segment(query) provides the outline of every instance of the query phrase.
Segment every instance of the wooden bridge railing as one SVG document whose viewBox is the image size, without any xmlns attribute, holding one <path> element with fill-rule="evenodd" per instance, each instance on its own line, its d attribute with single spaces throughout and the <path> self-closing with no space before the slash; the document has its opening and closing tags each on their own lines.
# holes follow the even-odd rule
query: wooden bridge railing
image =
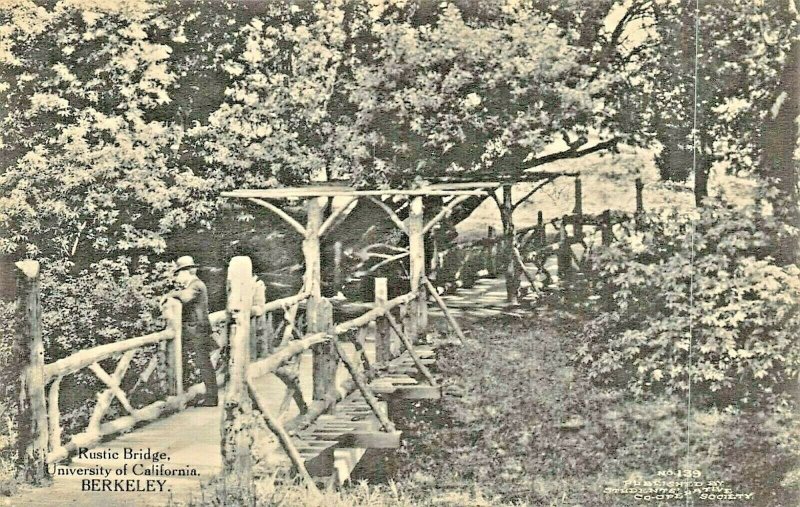
<svg viewBox="0 0 800 507">
<path fill-rule="evenodd" d="M 176 299 L 168 299 L 162 308 L 166 329 L 149 334 L 85 349 L 50 363 L 45 363 L 41 329 L 41 308 L 38 283 L 39 271 L 37 261 L 23 261 L 19 263 L 15 348 L 28 351 L 26 364 L 22 365 L 19 426 L 22 434 L 18 440 L 22 474 L 28 483 L 37 484 L 46 478 L 47 464 L 61 461 L 82 447 L 92 447 L 108 436 L 127 431 L 140 423 L 154 420 L 168 413 L 182 409 L 193 399 L 205 393 L 205 386 L 201 383 L 185 388 L 184 384 L 181 326 L 182 303 Z M 96 394 L 95 403 L 85 428 L 74 434 L 65 434 L 62 424 L 60 396 L 63 378 L 85 370 L 90 370 L 105 388 Z M 294 306 L 308 297 L 307 292 L 266 303 L 264 283 L 255 280 L 251 311 L 255 332 L 250 347 L 254 350 L 270 351 L 275 330 L 267 323 L 269 312 Z M 210 313 L 209 318 L 219 350 L 212 354 L 212 361 L 216 363 L 218 383 L 224 382 L 222 350 L 227 343 L 228 310 Z M 162 384 L 163 398 L 140 407 L 134 406 L 130 397 L 139 387 L 157 377 L 167 379 Z M 151 356 L 133 382 L 123 382 L 134 361 L 147 354 Z M 107 421 L 114 399 L 126 414 Z M 112 371 L 107 363 L 117 359 Z"/>
<path fill-rule="evenodd" d="M 562 280 L 569 278 L 576 270 L 584 269 L 587 255 L 578 257 L 572 247 L 578 243 L 587 251 L 598 243 L 590 237 L 599 232 L 599 244 L 609 246 L 615 239 L 614 227 L 618 225 L 638 227 L 644 210 L 643 199 L 643 185 L 640 177 L 635 180 L 636 206 L 634 213 L 608 209 L 597 215 L 588 215 L 583 213 L 583 192 L 580 178 L 575 178 L 575 204 L 572 213 L 545 221 L 541 210 L 537 212 L 537 223 L 532 226 L 516 230 L 512 241 L 504 235 L 496 235 L 494 227 L 489 226 L 487 236 L 474 242 L 456 245 L 451 248 L 437 252 L 438 257 L 435 261 L 437 283 L 450 290 L 462 286 L 469 286 L 482 276 L 495 277 L 502 271 L 507 272 L 507 283 L 518 285 L 518 281 L 508 280 L 508 272 L 518 278 L 524 275 L 532 286 L 536 286 L 535 275 L 542 274 L 544 278 L 540 283 L 551 285 L 554 280 L 551 274 L 545 266 L 549 258 L 555 257 L 558 277 Z M 533 262 L 538 269 L 532 274 L 526 266 L 526 262 Z"/>
<path fill-rule="evenodd" d="M 329 300 L 319 297 L 310 297 L 306 305 L 307 330 L 305 334 L 286 340 L 268 355 L 260 359 L 251 356 L 253 309 L 260 307 L 250 303 L 253 291 L 252 266 L 248 257 L 236 257 L 231 262 L 228 273 L 228 310 L 230 317 L 230 379 L 225 398 L 222 443 L 225 476 L 246 487 L 252 472 L 252 431 L 240 419 L 257 407 L 266 425 L 275 436 L 292 463 L 294 469 L 312 489 L 316 487 L 291 436 L 312 425 L 323 414 L 332 410 L 336 404 L 358 389 L 386 436 L 371 436 L 384 442 L 395 441 L 399 446 L 399 434 L 381 407 L 369 384 L 400 351 L 394 342 L 400 342 L 431 387 L 438 389 L 432 376 L 415 352 L 406 330 L 420 331 L 419 323 L 409 323 L 417 314 L 408 310 L 419 295 L 415 290 L 387 301 L 385 279 L 376 279 L 376 299 L 373 307 L 357 317 L 338 323 L 333 323 L 333 308 Z M 257 389 L 256 380 L 271 373 L 286 383 L 287 392 L 296 403 L 299 415 L 283 423 L 279 414 L 273 413 L 265 396 Z M 286 382 L 286 368 L 306 350 L 313 350 L 313 401 L 306 401 L 296 380 Z M 375 322 L 376 365 L 367 357 L 363 331 Z M 341 338 L 353 331 L 357 331 L 351 339 L 356 351 L 355 359 L 345 352 Z M 340 363 L 349 374 L 349 378 L 338 385 L 336 376 Z M 427 290 L 438 296 L 430 283 L 426 281 Z M 392 314 L 398 310 L 400 314 L 397 318 Z"/>
</svg>

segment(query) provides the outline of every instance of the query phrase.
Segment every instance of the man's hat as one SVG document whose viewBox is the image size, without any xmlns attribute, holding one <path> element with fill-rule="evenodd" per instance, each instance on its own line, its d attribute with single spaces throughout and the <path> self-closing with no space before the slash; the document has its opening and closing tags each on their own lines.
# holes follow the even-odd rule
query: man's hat
<svg viewBox="0 0 800 507">
<path fill-rule="evenodd" d="M 187 255 L 188 256 L 183 256 L 177 259 L 175 268 L 173 271 L 173 275 L 178 273 L 180 271 L 186 269 L 199 267 L 195 263 L 192 257 Z"/>
</svg>

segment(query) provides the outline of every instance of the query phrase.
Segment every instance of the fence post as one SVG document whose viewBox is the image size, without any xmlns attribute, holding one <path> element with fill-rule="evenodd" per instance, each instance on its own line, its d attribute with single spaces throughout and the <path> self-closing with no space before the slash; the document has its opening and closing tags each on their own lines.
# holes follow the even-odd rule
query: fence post
<svg viewBox="0 0 800 507">
<path fill-rule="evenodd" d="M 179 396 L 183 394 L 183 363 L 182 340 L 182 305 L 179 299 L 169 297 L 166 301 L 162 310 L 167 323 L 167 327 L 171 329 L 174 337 L 166 342 L 167 386 L 168 394 Z"/>
<path fill-rule="evenodd" d="M 493 278 L 497 276 L 497 261 L 496 232 L 493 226 L 489 225 L 487 231 L 487 242 L 488 250 L 486 254 L 486 268 L 489 276 Z"/>
<path fill-rule="evenodd" d="M 602 214 L 601 237 L 602 245 L 607 246 L 611 245 L 613 236 L 611 219 L 610 210 L 606 209 Z"/>
<path fill-rule="evenodd" d="M 537 213 L 537 221 L 535 237 L 535 246 L 538 248 L 544 247 L 546 242 L 546 230 L 543 218 L 543 213 L 540 209 Z"/>
<path fill-rule="evenodd" d="M 336 375 L 339 365 L 339 361 L 335 346 L 332 342 L 328 341 L 312 346 L 313 355 L 312 364 L 313 400 L 323 400 L 336 383 Z M 308 333 L 327 332 L 332 324 L 332 304 L 325 298 L 309 298 L 306 309 Z"/>
<path fill-rule="evenodd" d="M 574 186 L 575 184 L 575 200 L 573 228 L 574 232 L 574 236 L 577 241 L 582 241 L 584 237 L 583 230 L 582 192 L 582 184 L 579 176 L 575 178 Z"/>
<path fill-rule="evenodd" d="M 253 306 L 253 316 L 251 319 L 251 346 L 250 348 L 251 360 L 265 356 L 270 351 L 269 334 L 267 330 L 267 322 L 266 313 L 264 309 L 266 305 L 266 290 L 264 282 L 260 280 L 256 280 L 254 287 Z"/>
<path fill-rule="evenodd" d="M 567 233 L 565 220 L 562 218 L 559 227 L 559 246 L 557 256 L 557 269 L 559 278 L 563 281 L 569 276 L 571 269 L 571 249 Z"/>
<path fill-rule="evenodd" d="M 417 298 L 410 304 L 411 320 L 412 327 L 409 331 L 412 340 L 416 341 L 425 333 L 427 326 L 427 311 L 426 294 L 423 282 L 425 275 L 424 219 L 423 201 L 421 196 L 412 197 L 407 224 L 407 228 L 409 240 L 410 278 L 410 291 L 417 293 Z"/>
<path fill-rule="evenodd" d="M 337 240 L 334 244 L 334 271 L 333 275 L 334 295 L 340 291 L 343 287 L 343 283 L 342 252 L 342 242 Z"/>
<path fill-rule="evenodd" d="M 376 338 L 375 342 L 376 352 L 376 363 L 388 362 L 392 359 L 391 346 L 391 342 L 392 336 L 387 319 L 383 317 L 376 319 Z M 388 291 L 387 278 L 375 278 L 375 286 L 374 297 L 376 307 L 385 305 L 388 300 Z"/>
<path fill-rule="evenodd" d="M 48 428 L 44 373 L 44 348 L 42 338 L 42 315 L 40 300 L 39 277 L 40 266 L 37 260 L 23 260 L 15 264 L 18 269 L 15 323 L 16 330 L 14 348 L 21 367 L 19 381 L 18 406 L 18 435 L 17 439 L 18 461 L 18 478 L 22 481 L 35 485 L 41 485 L 49 479 L 46 460 L 48 448 Z"/>
<path fill-rule="evenodd" d="M 636 200 L 635 222 L 637 227 L 641 226 L 641 219 L 644 212 L 643 195 L 643 183 L 641 177 L 637 177 L 635 180 Z"/>
<path fill-rule="evenodd" d="M 251 449 L 253 441 L 249 426 L 243 416 L 252 414 L 252 404 L 245 379 L 250 359 L 250 320 L 255 286 L 253 278 L 251 261 L 248 257 L 238 256 L 231 259 L 227 276 L 227 319 L 230 350 L 227 387 L 225 391 L 222 431 L 222 452 L 224 475 L 226 480 L 230 478 L 246 491 L 250 490 L 252 483 L 252 466 Z"/>
</svg>

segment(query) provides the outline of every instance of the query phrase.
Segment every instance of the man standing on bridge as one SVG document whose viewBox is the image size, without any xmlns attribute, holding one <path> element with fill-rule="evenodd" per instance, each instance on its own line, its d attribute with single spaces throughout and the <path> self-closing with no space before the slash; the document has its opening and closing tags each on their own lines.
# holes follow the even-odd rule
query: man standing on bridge
<svg viewBox="0 0 800 507">
<path fill-rule="evenodd" d="M 176 282 L 183 289 L 172 291 L 162 299 L 162 303 L 169 298 L 179 299 L 182 303 L 182 335 L 183 343 L 188 345 L 194 353 L 195 362 L 206 389 L 206 396 L 199 406 L 218 406 L 218 393 L 215 370 L 211 362 L 210 354 L 215 345 L 211 336 L 211 327 L 209 319 L 207 287 L 204 282 L 197 277 L 197 266 L 191 256 L 182 256 L 177 261 L 173 275 Z"/>
</svg>

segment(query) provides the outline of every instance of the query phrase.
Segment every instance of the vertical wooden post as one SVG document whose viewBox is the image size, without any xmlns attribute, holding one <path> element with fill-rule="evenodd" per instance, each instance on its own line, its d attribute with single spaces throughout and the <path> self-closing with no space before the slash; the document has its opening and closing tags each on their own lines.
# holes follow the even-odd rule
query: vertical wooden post
<svg viewBox="0 0 800 507">
<path fill-rule="evenodd" d="M 424 221 L 424 212 L 422 196 L 416 196 L 411 199 L 410 211 L 407 223 L 407 230 L 409 238 L 410 266 L 410 290 L 417 293 L 418 297 L 410 304 L 411 316 L 410 322 L 412 327 L 409 331 L 412 340 L 418 340 L 425 332 L 427 328 L 427 305 L 426 292 L 423 286 L 423 281 L 425 274 Z"/>
<path fill-rule="evenodd" d="M 430 231 L 429 236 L 431 248 L 430 263 L 426 270 L 426 274 L 429 278 L 436 279 L 437 273 L 439 266 L 438 262 L 439 254 L 438 238 L 441 224 L 437 222 Z"/>
<path fill-rule="evenodd" d="M 507 300 L 510 305 L 517 305 L 519 302 L 518 298 L 520 283 L 520 272 L 514 258 L 514 249 L 516 246 L 516 237 L 513 219 L 512 184 L 503 184 L 503 199 L 502 204 L 503 208 L 501 212 L 504 230 L 505 253 L 504 258 L 506 265 L 506 280 Z"/>
<path fill-rule="evenodd" d="M 307 202 L 307 216 L 306 235 L 303 241 L 302 248 L 305 264 L 305 269 L 303 281 L 305 289 L 310 292 L 311 299 L 319 299 L 321 295 L 320 239 L 319 234 L 323 219 L 323 214 L 325 203 L 325 198 L 310 198 Z"/>
<path fill-rule="evenodd" d="M 343 283 L 342 253 L 342 242 L 337 240 L 334 244 L 334 278 L 333 282 L 334 286 L 334 295 L 342 289 Z"/>
<path fill-rule="evenodd" d="M 613 236 L 611 219 L 610 210 L 606 209 L 602 214 L 601 237 L 602 245 L 607 246 L 611 245 Z"/>
<path fill-rule="evenodd" d="M 557 270 L 559 278 L 563 281 L 569 276 L 571 269 L 571 249 L 568 236 L 567 234 L 565 220 L 562 219 L 559 226 L 559 246 L 557 254 Z"/>
<path fill-rule="evenodd" d="M 223 468 L 226 480 L 231 479 L 241 488 L 246 491 L 250 489 L 252 482 L 252 465 L 251 450 L 253 438 L 245 415 L 249 416 L 252 412 L 252 403 L 248 391 L 246 380 L 247 368 L 250 362 L 250 338 L 251 310 L 255 286 L 252 274 L 252 264 L 248 257 L 238 256 L 231 259 L 227 276 L 227 313 L 230 351 L 227 386 L 225 393 L 222 428 L 221 428 Z"/>
<path fill-rule="evenodd" d="M 167 326 L 173 333 L 173 338 L 167 342 L 166 347 L 167 379 L 168 393 L 171 395 L 179 395 L 183 394 L 183 364 L 182 341 L 182 305 L 179 299 L 171 298 L 166 301 L 162 310 L 164 317 L 167 322 Z"/>
<path fill-rule="evenodd" d="M 641 220 L 644 213 L 643 194 L 643 183 L 641 177 L 637 177 L 635 181 L 636 198 L 636 202 L 635 221 L 637 227 L 641 226 Z"/>
<path fill-rule="evenodd" d="M 328 315 L 333 313 L 327 311 L 331 303 L 321 297 L 320 244 L 319 230 L 323 221 L 323 214 L 325 203 L 325 198 L 310 198 L 307 202 L 307 213 L 306 236 L 303 242 L 303 253 L 305 262 L 304 287 L 310 294 L 306 308 L 307 329 L 309 333 L 327 331 L 329 326 Z M 335 383 L 335 377 L 338 366 L 338 358 L 332 343 L 327 342 L 312 346 L 313 360 L 313 400 L 319 400 L 324 399 L 329 390 Z"/>
<path fill-rule="evenodd" d="M 497 277 L 497 257 L 496 236 L 496 232 L 493 226 L 489 225 L 487 231 L 487 251 L 485 252 L 486 260 L 486 268 L 490 277 Z"/>
<path fill-rule="evenodd" d="M 48 449 L 48 430 L 47 411 L 44 378 L 44 348 L 42 338 L 42 313 L 40 301 L 39 276 L 40 267 L 37 260 L 24 260 L 15 264 L 18 269 L 17 276 L 17 291 L 15 321 L 16 330 L 14 347 L 20 366 L 18 407 L 17 470 L 19 480 L 35 485 L 43 484 L 49 477 L 46 460 Z"/>
<path fill-rule="evenodd" d="M 582 241 L 584 237 L 583 230 L 582 192 L 582 184 L 579 176 L 575 178 L 574 186 L 575 184 L 575 203 L 573 215 L 574 215 L 573 228 L 574 232 L 574 236 L 577 241 Z"/>
<path fill-rule="evenodd" d="M 325 399 L 330 390 L 336 386 L 336 376 L 339 365 L 339 360 L 335 345 L 329 341 L 313 346 L 312 380 L 314 400 L 321 400 Z M 333 313 L 332 304 L 325 298 L 312 299 L 307 302 L 308 333 L 328 332 L 333 324 Z"/>
<path fill-rule="evenodd" d="M 376 351 L 376 362 L 380 363 L 390 361 L 392 357 L 391 346 L 392 337 L 388 321 L 384 318 L 378 318 L 376 321 L 376 339 L 375 343 Z M 387 304 L 388 299 L 388 287 L 386 278 L 375 278 L 375 303 L 376 307 Z"/>
<path fill-rule="evenodd" d="M 267 318 L 264 309 L 266 305 L 266 289 L 263 281 L 257 280 L 254 287 L 253 308 L 253 316 L 251 320 L 251 346 L 250 350 L 251 356 L 251 360 L 266 356 L 270 347 L 267 326 Z"/>
<path fill-rule="evenodd" d="M 543 213 L 540 209 L 537 213 L 537 223 L 535 237 L 535 246 L 538 248 L 544 247 L 546 243 L 546 230 L 543 218 Z"/>
</svg>

